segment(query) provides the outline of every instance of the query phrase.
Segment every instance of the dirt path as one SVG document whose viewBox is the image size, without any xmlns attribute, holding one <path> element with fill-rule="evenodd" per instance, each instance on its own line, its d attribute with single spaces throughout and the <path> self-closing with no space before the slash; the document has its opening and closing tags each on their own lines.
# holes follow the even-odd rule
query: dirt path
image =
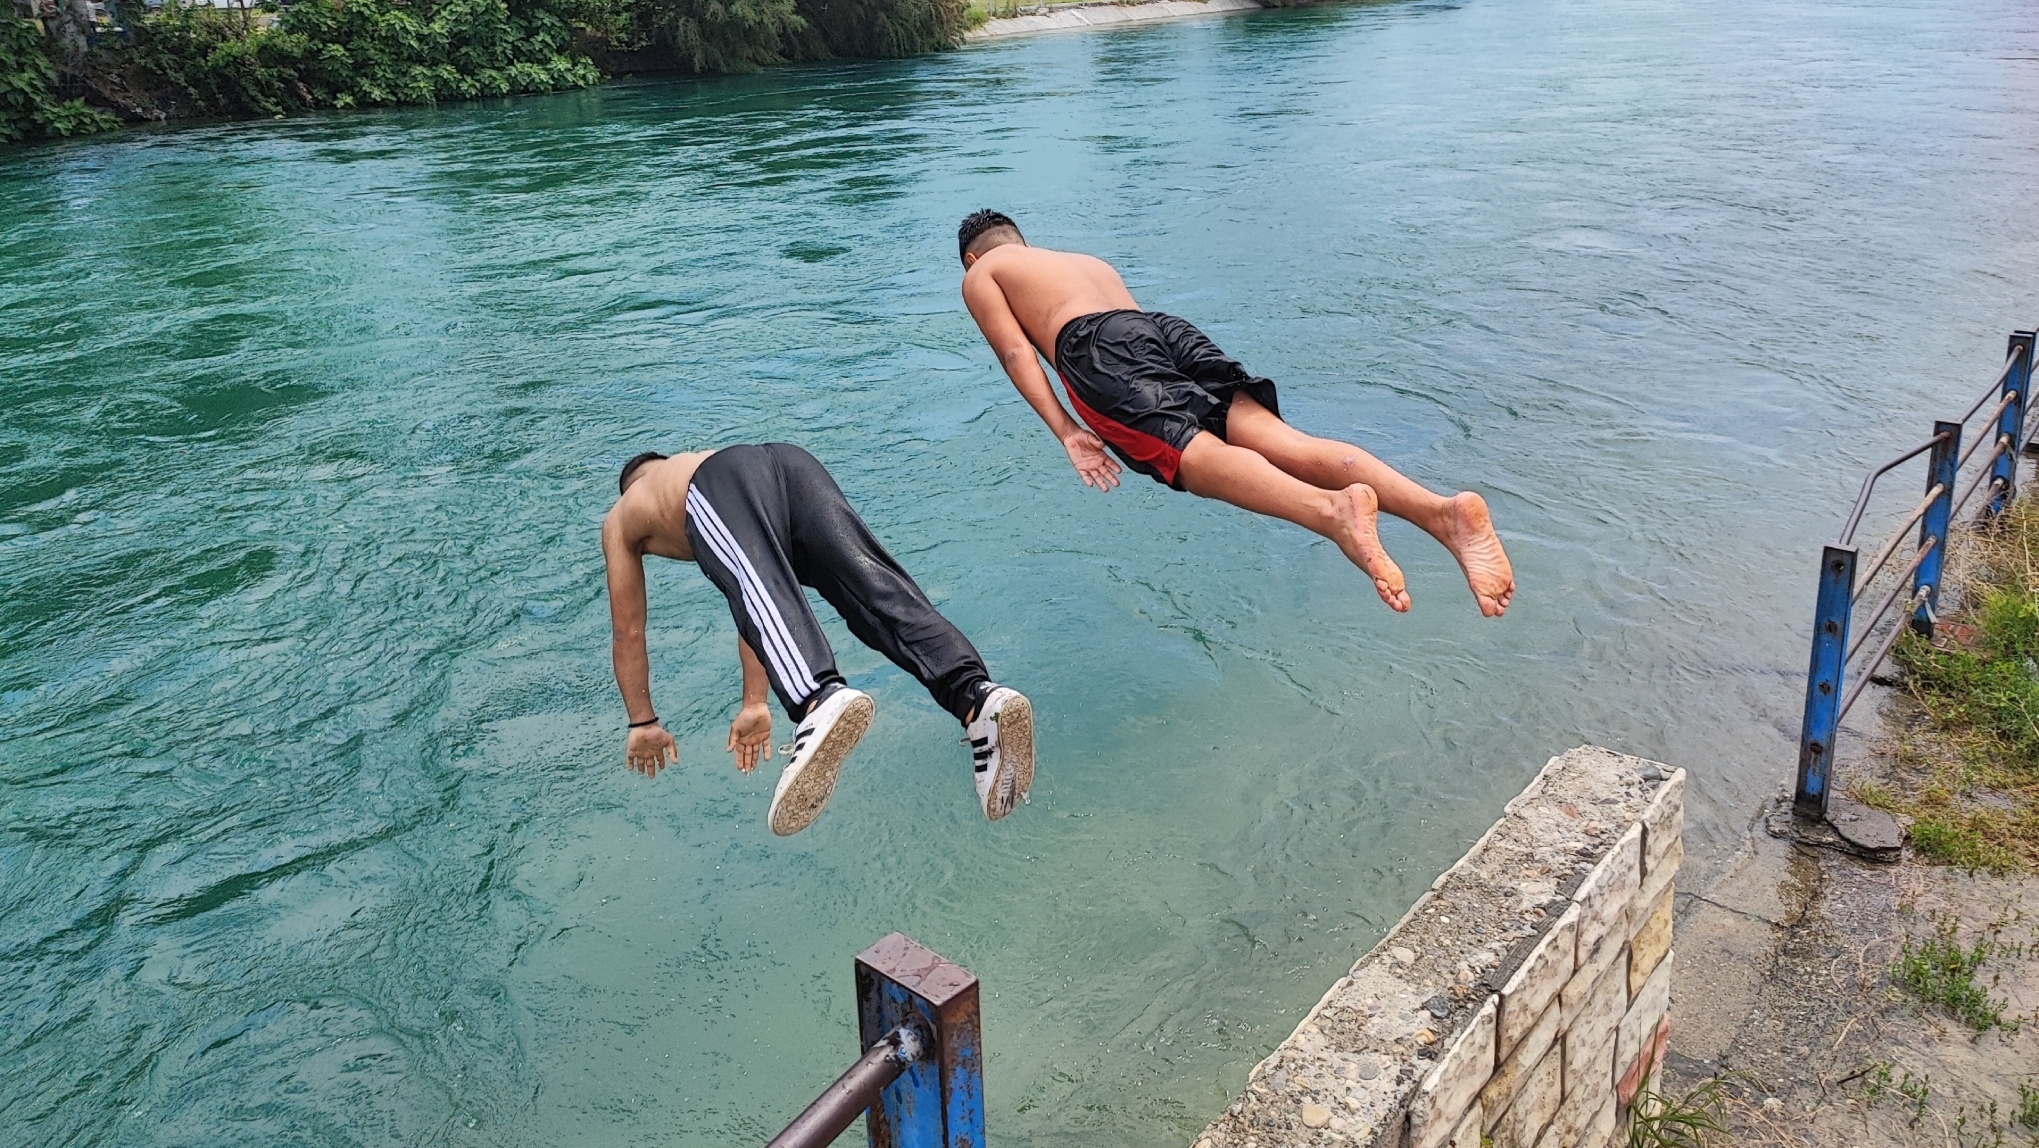
<svg viewBox="0 0 2039 1148">
<path fill-rule="evenodd" d="M 1711 1078 L 1724 1079 L 1735 1145 L 1958 1145 L 1964 1148 L 2018 1148 L 2039 1144 L 2039 877 L 1970 875 L 1911 859 L 1883 866 L 1769 837 L 1758 818 L 1744 856 L 1707 890 L 1679 895 L 1672 1048 L 1664 1090 L 1674 1095 Z M 1907 952 L 1938 942 L 1949 929 L 1954 944 L 1971 956 L 1978 940 L 1986 944 L 1973 978 L 1983 1013 L 2000 1008 L 2003 1021 L 1984 1032 L 1902 989 L 1893 974 Z"/>
</svg>

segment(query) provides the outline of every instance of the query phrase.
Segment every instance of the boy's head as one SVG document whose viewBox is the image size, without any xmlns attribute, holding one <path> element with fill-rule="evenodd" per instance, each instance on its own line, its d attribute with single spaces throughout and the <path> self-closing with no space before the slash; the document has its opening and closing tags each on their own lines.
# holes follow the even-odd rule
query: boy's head
<svg viewBox="0 0 2039 1148">
<path fill-rule="evenodd" d="M 1010 243 L 1026 244 L 1024 238 L 1013 220 L 1000 212 L 984 209 L 972 213 L 963 220 L 958 232 L 959 254 L 966 269 L 972 266 L 981 255 L 998 246 Z"/>
<path fill-rule="evenodd" d="M 645 465 L 652 462 L 666 459 L 668 456 L 652 451 L 645 451 L 634 456 L 625 463 L 619 475 L 619 497 L 624 494 Z"/>
</svg>

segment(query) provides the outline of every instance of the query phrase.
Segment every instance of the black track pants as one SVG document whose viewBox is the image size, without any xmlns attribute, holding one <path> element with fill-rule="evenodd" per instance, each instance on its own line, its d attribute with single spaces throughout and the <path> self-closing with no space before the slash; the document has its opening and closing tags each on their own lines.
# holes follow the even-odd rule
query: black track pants
<svg viewBox="0 0 2039 1148">
<path fill-rule="evenodd" d="M 790 716 L 798 721 L 817 697 L 842 683 L 829 646 L 800 587 L 812 587 L 837 610 L 854 635 L 920 681 L 942 708 L 964 721 L 984 691 L 988 676 L 979 654 L 959 630 L 938 613 L 922 591 L 872 535 L 823 466 L 803 448 L 786 444 L 734 446 L 716 451 L 696 469 L 687 498 L 686 534 L 699 567 L 726 597 L 739 632 L 766 667 L 773 688 Z"/>
</svg>

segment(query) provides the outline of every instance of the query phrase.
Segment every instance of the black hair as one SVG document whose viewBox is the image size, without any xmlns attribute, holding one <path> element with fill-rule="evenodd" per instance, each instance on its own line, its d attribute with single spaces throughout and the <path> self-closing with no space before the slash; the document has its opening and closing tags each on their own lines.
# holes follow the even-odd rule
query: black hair
<svg viewBox="0 0 2039 1148">
<path fill-rule="evenodd" d="M 1002 228 L 1011 229 L 1017 237 L 1021 234 L 1016 224 L 1010 217 L 991 209 L 982 209 L 972 213 L 963 220 L 958 230 L 959 258 L 967 255 L 973 243 L 988 232 Z"/>
<path fill-rule="evenodd" d="M 619 476 L 619 496 L 626 491 L 628 483 L 633 473 L 642 466 L 652 461 L 665 460 L 668 456 L 653 451 L 644 451 L 630 458 L 623 466 Z"/>
</svg>

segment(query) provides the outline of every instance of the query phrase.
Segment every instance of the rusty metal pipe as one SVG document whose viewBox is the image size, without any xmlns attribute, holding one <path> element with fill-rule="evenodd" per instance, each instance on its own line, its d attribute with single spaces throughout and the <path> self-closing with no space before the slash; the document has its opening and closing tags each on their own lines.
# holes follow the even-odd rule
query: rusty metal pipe
<svg viewBox="0 0 2039 1148">
<path fill-rule="evenodd" d="M 917 1031 L 903 1025 L 882 1037 L 770 1142 L 766 1148 L 825 1148 L 879 1099 L 881 1092 L 924 1055 L 924 1043 Z"/>
</svg>

